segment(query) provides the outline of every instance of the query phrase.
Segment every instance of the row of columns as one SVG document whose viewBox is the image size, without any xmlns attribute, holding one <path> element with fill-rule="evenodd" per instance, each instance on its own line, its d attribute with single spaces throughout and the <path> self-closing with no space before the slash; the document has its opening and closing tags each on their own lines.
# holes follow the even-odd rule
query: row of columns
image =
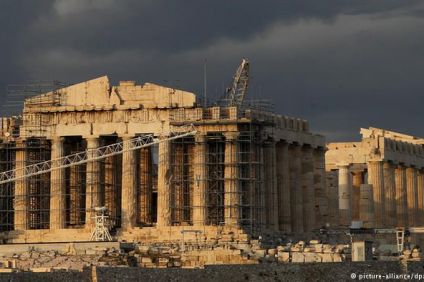
<svg viewBox="0 0 424 282">
<path fill-rule="evenodd" d="M 64 156 L 64 137 L 56 137 L 51 140 L 51 148 L 52 170 L 50 176 L 50 229 L 61 229 L 66 228 L 66 204 L 65 169 L 54 169 L 60 164 L 53 161 Z M 122 206 L 121 208 L 122 220 L 121 227 L 126 228 L 136 226 L 137 211 L 136 150 L 131 150 L 123 153 L 122 164 Z M 86 208 L 85 227 L 89 229 L 93 228 L 94 224 L 94 217 L 95 213 L 94 208 L 101 205 L 100 184 L 101 186 L 100 173 L 100 164 L 96 161 L 88 161 L 86 167 L 86 199 L 85 197 Z M 28 229 L 28 219 L 27 215 L 28 205 L 28 195 L 27 182 L 24 178 L 16 181 L 15 187 L 14 204 L 14 221 L 15 229 L 23 230 Z M 17 145 L 23 148 L 16 150 L 16 162 L 17 176 L 24 174 L 22 169 L 26 164 L 26 152 L 24 149 L 24 141 L 20 141 Z M 94 149 L 99 148 L 99 137 L 86 137 L 87 149 L 92 153 L 88 155 L 88 159 L 95 157 Z M 125 152 L 129 144 L 127 141 L 134 137 L 128 136 L 123 136 Z"/>
<path fill-rule="evenodd" d="M 379 228 L 383 227 L 408 226 L 420 226 L 424 224 L 424 175 L 423 170 L 412 167 L 406 167 L 402 165 L 396 165 L 390 162 L 376 161 L 369 161 L 367 164 L 367 177 L 365 177 L 365 171 L 351 171 L 348 164 L 339 166 L 338 175 L 338 185 L 340 225 L 349 226 L 352 220 L 360 220 L 364 222 L 367 227 L 375 227 Z"/>
<path fill-rule="evenodd" d="M 262 182 L 260 194 L 261 212 L 260 219 L 267 230 L 276 231 L 295 232 L 299 233 L 306 232 L 318 227 L 326 213 L 325 190 L 324 150 L 272 140 L 267 140 L 261 146 L 260 157 L 263 164 L 260 177 Z M 241 200 L 239 182 L 239 132 L 225 132 L 224 179 L 224 223 L 230 226 L 239 225 L 241 205 Z M 137 226 L 138 208 L 142 199 L 138 198 L 137 163 L 136 150 L 125 151 L 132 136 L 123 136 L 124 150 L 122 161 L 121 227 L 125 229 Z M 195 137 L 194 154 L 193 225 L 205 225 L 207 221 L 207 157 L 206 136 L 198 133 Z M 169 140 L 164 140 L 167 136 L 160 136 L 158 155 L 158 178 L 157 191 L 158 195 L 157 212 L 157 226 L 171 226 L 171 179 L 172 175 L 171 162 L 171 145 Z M 55 169 L 51 172 L 50 229 L 61 229 L 66 228 L 66 212 L 65 208 L 66 194 L 64 169 Z M 91 229 L 94 225 L 94 207 L 100 206 L 102 202 L 100 191 L 101 187 L 99 162 L 89 161 L 86 167 L 86 210 L 85 227 Z M 25 202 L 26 188 L 26 181 L 17 181 L 15 191 L 15 221 L 16 229 L 26 229 L 27 224 L 26 213 L 27 206 Z M 61 158 L 64 154 L 64 137 L 52 138 L 51 159 Z M 25 166 L 25 150 L 18 150 L 16 156 L 16 167 Z M 99 137 L 87 137 L 87 149 L 91 150 L 99 147 Z M 94 152 L 87 159 L 95 157 Z M 53 168 L 59 164 L 53 162 Z"/>
</svg>

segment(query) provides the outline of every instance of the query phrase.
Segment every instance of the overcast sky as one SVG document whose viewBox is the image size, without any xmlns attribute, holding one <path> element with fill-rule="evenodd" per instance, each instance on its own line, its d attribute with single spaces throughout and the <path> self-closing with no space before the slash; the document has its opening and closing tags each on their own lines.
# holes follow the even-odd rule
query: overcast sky
<svg viewBox="0 0 424 282">
<path fill-rule="evenodd" d="M 218 1 L 185 0 L 175 1 L 151 0 L 0 0 L 0 85 L 2 100 L 6 99 L 6 85 L 16 83 L 22 83 L 33 80 L 57 80 L 69 83 L 75 83 L 107 74 L 113 83 L 123 80 L 135 80 L 139 83 L 150 82 L 174 86 L 203 95 L 203 62 L 207 57 L 208 97 L 219 96 L 228 84 L 242 57 L 247 57 L 251 63 L 251 82 L 248 97 L 272 99 L 277 113 L 308 119 L 313 131 L 326 135 L 328 141 L 343 141 L 359 139 L 359 127 L 375 126 L 424 137 L 424 1 L 393 0 L 371 1 L 318 0 L 270 1 L 236 0 Z"/>
</svg>

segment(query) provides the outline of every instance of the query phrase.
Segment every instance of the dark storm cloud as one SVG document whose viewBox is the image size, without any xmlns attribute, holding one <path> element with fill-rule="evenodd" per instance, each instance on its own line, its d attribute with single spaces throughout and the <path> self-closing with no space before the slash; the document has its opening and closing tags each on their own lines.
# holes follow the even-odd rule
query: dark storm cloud
<svg viewBox="0 0 424 282">
<path fill-rule="evenodd" d="M 202 94 L 203 60 L 208 59 L 208 89 L 209 97 L 221 94 L 242 56 L 248 56 L 252 63 L 251 97 L 272 99 L 280 113 L 309 119 L 314 130 L 326 134 L 330 140 L 355 138 L 360 126 L 378 126 L 424 136 L 424 130 L 421 125 L 424 84 L 420 76 L 424 71 L 424 40 L 422 34 L 424 25 L 422 1 L 345 1 L 341 0 L 301 1 L 187 1 L 85 0 L 53 0 L 49 1 L 1 1 L 0 8 L 1 69 L 0 86 L 4 88 L 6 84 L 31 79 L 56 79 L 69 82 L 77 82 L 107 73 L 114 82 L 121 79 L 166 83 Z"/>
</svg>

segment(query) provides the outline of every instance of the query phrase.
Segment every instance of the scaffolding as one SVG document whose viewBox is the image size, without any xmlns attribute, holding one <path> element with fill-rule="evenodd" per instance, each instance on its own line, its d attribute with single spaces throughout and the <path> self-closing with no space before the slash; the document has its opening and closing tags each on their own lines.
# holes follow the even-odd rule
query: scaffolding
<svg viewBox="0 0 424 282">
<path fill-rule="evenodd" d="M 265 188 L 264 157 L 262 136 L 263 124 L 250 121 L 234 121 L 234 127 L 238 134 L 236 141 L 230 141 L 225 138 L 225 131 L 208 132 L 205 138 L 205 179 L 196 179 L 195 171 L 197 142 L 193 136 L 187 136 L 170 141 L 170 192 L 171 224 L 177 226 L 187 226 L 194 225 L 193 219 L 194 197 L 198 196 L 195 186 L 196 181 L 205 181 L 205 199 L 199 208 L 205 209 L 205 225 L 214 226 L 223 226 L 229 213 L 236 218 L 236 223 L 252 235 L 259 235 L 269 223 L 264 219 L 265 207 L 265 199 L 276 197 Z M 7 182 L 0 182 L 0 230 L 7 231 L 17 228 L 22 229 L 50 229 L 52 181 L 64 181 L 65 185 L 64 205 L 65 213 L 65 228 L 84 228 L 90 218 L 87 214 L 96 207 L 104 206 L 108 211 L 110 228 L 120 228 L 121 222 L 122 167 L 123 158 L 120 153 L 113 154 L 88 162 L 88 157 L 78 154 L 89 149 L 87 141 L 80 136 L 68 136 L 63 138 L 63 155 L 81 157 L 81 162 L 69 166 L 66 162 L 56 163 L 63 167 L 63 179 L 51 179 L 51 170 L 40 173 L 36 171 L 26 171 L 23 175 L 32 175 L 25 178 L 14 175 L 18 180 Z M 51 168 L 53 162 L 47 163 L 51 158 L 51 142 L 46 139 L 49 120 L 48 113 L 35 111 L 24 112 L 22 129 L 26 142 L 19 144 L 15 141 L 1 144 L 0 155 L 0 166 L 3 172 L 38 164 L 48 164 L 43 168 Z M 157 219 L 158 148 L 154 145 L 135 150 L 135 163 L 137 194 L 136 221 L 139 226 L 155 226 Z M 40 109 L 46 106 L 60 105 L 60 94 L 65 90 L 50 90 L 49 95 L 40 93 L 30 87 L 23 87 L 24 91 L 29 91 L 27 95 L 40 95 L 27 100 L 25 106 Z M 116 144 L 122 140 L 116 135 L 100 135 L 96 148 Z M 236 174 L 229 176 L 226 172 L 226 166 L 235 167 Z M 230 108 L 222 108 L 223 118 L 230 115 Z M 229 181 L 236 186 L 233 190 L 225 189 Z M 236 156 L 230 163 L 226 157 L 228 153 Z M 235 142 L 234 146 L 228 146 L 230 142 Z M 41 86 L 35 89 L 46 90 Z M 19 93 L 17 87 L 13 93 Z M 241 112 L 249 111 L 240 108 Z M 17 217 L 21 225 L 17 225 Z"/>
</svg>

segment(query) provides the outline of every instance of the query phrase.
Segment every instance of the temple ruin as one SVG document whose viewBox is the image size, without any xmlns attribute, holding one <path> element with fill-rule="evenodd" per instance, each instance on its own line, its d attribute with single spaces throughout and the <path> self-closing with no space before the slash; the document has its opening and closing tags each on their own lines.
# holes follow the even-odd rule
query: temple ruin
<svg viewBox="0 0 424 282">
<path fill-rule="evenodd" d="M 108 212 L 111 233 L 116 240 L 154 242 L 190 239 L 207 241 L 230 237 L 241 241 L 260 236 L 285 233 L 304 233 L 321 227 L 330 221 L 327 199 L 324 137 L 310 132 L 308 122 L 301 119 L 288 117 L 252 107 L 222 106 L 202 106 L 192 93 L 150 83 L 138 85 L 133 81 L 123 81 L 113 87 L 105 76 L 27 98 L 21 117 L 2 118 L 0 158 L 1 171 L 16 170 L 17 180 L 1 184 L 0 209 L 0 230 L 5 243 L 24 243 L 88 241 L 95 224 L 94 219 L 97 207 L 105 207 Z M 147 134 L 152 135 L 157 144 L 81 164 L 54 168 L 50 172 L 30 176 L 20 175 L 17 169 L 33 164 L 61 158 L 79 152 L 122 142 Z M 390 141 L 390 148 L 400 143 L 404 154 L 379 152 L 383 159 L 407 155 L 411 157 L 402 159 L 402 174 L 414 175 L 414 184 L 404 182 L 403 189 L 411 190 L 422 184 L 422 174 L 405 169 L 405 165 L 419 167 L 419 160 L 411 155 L 415 147 L 406 137 L 400 141 Z M 370 178 L 381 193 L 383 185 L 383 164 L 375 162 Z M 195 127 L 195 135 L 169 140 L 173 133 L 184 126 Z M 374 159 L 364 160 L 359 157 L 350 162 L 362 167 Z M 381 217 L 384 211 L 377 208 L 375 223 L 383 224 Z M 383 135 L 381 140 L 369 137 L 370 141 L 392 140 Z M 388 186 L 394 190 L 394 177 Z M 337 145 L 330 145 L 329 155 Z M 389 165 L 392 171 L 397 162 Z M 349 204 L 340 209 L 351 209 Z M 353 218 L 358 217 L 353 211 Z"/>
<path fill-rule="evenodd" d="M 332 226 L 350 226 L 352 221 L 358 221 L 363 223 L 363 227 L 373 228 L 420 227 L 424 226 L 424 139 L 391 131 L 371 127 L 367 129 L 361 128 L 362 140 L 359 142 L 349 142 L 331 143 L 327 145 L 328 149 L 326 153 L 326 165 L 329 195 L 329 210 Z"/>
</svg>

